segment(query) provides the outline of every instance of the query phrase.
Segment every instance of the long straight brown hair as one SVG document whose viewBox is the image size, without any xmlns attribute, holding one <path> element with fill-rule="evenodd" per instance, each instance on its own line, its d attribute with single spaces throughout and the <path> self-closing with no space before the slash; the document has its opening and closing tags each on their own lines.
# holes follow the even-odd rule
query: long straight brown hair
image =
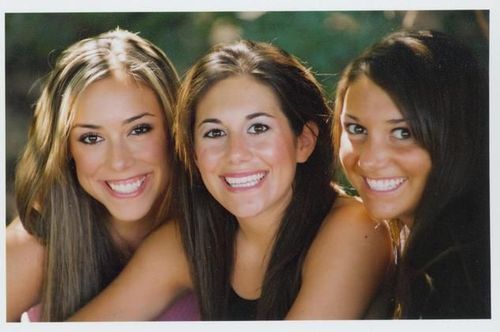
<svg viewBox="0 0 500 332">
<path fill-rule="evenodd" d="M 118 29 L 76 43 L 64 51 L 47 77 L 40 97 L 37 102 L 27 144 L 17 166 L 15 183 L 17 205 L 21 221 L 28 232 L 37 237 L 46 248 L 44 279 L 41 297 L 42 311 L 42 321 L 59 321 L 64 320 L 92 298 L 116 276 L 128 258 L 116 249 L 108 230 L 108 212 L 102 205 L 87 194 L 78 183 L 73 162 L 68 149 L 68 139 L 74 112 L 73 104 L 80 93 L 90 84 L 119 72 L 150 87 L 156 94 L 164 113 L 164 120 L 167 133 L 167 155 L 173 169 L 176 161 L 171 130 L 178 86 L 178 77 L 171 63 L 161 50 L 146 40 L 133 33 Z M 161 222 L 173 217 L 176 212 L 173 202 L 172 189 L 168 186 L 157 203 L 158 209 L 152 217 Z M 172 174 L 168 174 L 170 185 L 172 180 Z"/>
<path fill-rule="evenodd" d="M 332 204 L 336 196 L 330 185 L 333 173 L 333 150 L 330 138 L 330 111 L 324 99 L 321 88 L 312 74 L 295 58 L 277 47 L 264 43 L 241 41 L 233 44 L 217 46 L 193 66 L 187 75 L 180 91 L 175 129 L 177 150 L 189 173 L 184 190 L 183 199 L 186 218 L 181 228 L 194 279 L 194 284 L 200 300 L 202 319 L 218 320 L 227 318 L 227 305 L 234 254 L 233 246 L 237 223 L 235 217 L 221 206 L 208 192 L 202 181 L 194 160 L 193 130 L 197 104 L 207 91 L 218 82 L 232 76 L 247 75 L 270 87 L 280 101 L 281 109 L 286 116 L 294 134 L 298 136 L 309 121 L 315 122 L 319 130 L 315 149 L 307 161 L 298 165 L 293 185 L 293 197 L 286 210 L 277 232 L 262 287 L 261 297 L 258 302 L 257 319 L 283 319 L 290 308 L 300 288 L 302 264 L 309 247 Z"/>
</svg>

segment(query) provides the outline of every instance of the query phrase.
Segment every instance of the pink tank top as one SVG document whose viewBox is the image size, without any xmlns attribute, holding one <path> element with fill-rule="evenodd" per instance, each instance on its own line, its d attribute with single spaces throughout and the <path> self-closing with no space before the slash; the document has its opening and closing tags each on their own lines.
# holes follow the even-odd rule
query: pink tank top
<svg viewBox="0 0 500 332">
<path fill-rule="evenodd" d="M 154 320 L 158 321 L 196 321 L 200 320 L 200 316 L 196 296 L 191 292 L 184 295 L 175 301 L 173 305 L 166 310 L 166 311 Z M 30 309 L 22 315 L 21 320 L 23 322 L 39 322 L 41 313 L 41 305 L 39 304 Z"/>
</svg>

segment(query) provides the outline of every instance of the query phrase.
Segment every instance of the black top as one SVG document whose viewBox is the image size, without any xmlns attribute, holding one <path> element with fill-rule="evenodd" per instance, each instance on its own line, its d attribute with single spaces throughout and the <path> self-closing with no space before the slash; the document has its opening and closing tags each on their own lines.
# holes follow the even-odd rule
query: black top
<svg viewBox="0 0 500 332">
<path fill-rule="evenodd" d="M 227 311 L 226 320 L 256 320 L 257 308 L 258 299 L 250 300 L 242 298 L 236 293 L 231 286 L 228 301 L 228 306 Z"/>
</svg>

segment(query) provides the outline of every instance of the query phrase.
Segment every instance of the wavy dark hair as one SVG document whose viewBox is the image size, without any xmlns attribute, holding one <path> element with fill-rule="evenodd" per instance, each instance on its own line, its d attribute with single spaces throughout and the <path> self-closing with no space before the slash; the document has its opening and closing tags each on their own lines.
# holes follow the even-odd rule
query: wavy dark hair
<svg viewBox="0 0 500 332">
<path fill-rule="evenodd" d="M 386 92 L 407 120 L 413 135 L 418 143 L 430 154 L 432 165 L 422 197 L 416 209 L 414 222 L 398 270 L 396 296 L 396 317 L 409 318 L 490 318 L 489 188 L 488 83 L 486 73 L 480 66 L 470 50 L 443 33 L 432 31 L 395 32 L 371 47 L 347 66 L 337 87 L 334 121 L 334 145 L 338 153 L 341 129 L 339 121 L 345 95 L 350 85 L 361 76 L 366 76 Z"/>
<path fill-rule="evenodd" d="M 44 82 L 42 93 L 37 102 L 27 144 L 17 166 L 15 183 L 17 205 L 21 221 L 26 230 L 40 240 L 46 248 L 45 271 L 41 298 L 42 310 L 41 319 L 45 321 L 60 321 L 67 318 L 91 299 L 115 277 L 128 259 L 116 249 L 106 223 L 109 213 L 102 205 L 84 191 L 77 180 L 74 163 L 69 156 L 68 140 L 74 115 L 74 103 L 81 92 L 92 83 L 118 73 L 129 76 L 152 89 L 155 93 L 163 111 L 167 140 L 167 154 L 172 170 L 177 160 L 173 141 L 172 126 L 179 80 L 172 64 L 160 49 L 136 34 L 119 29 L 76 42 L 63 52 Z M 151 218 L 159 223 L 175 216 L 176 210 L 171 186 L 167 186 Z M 172 182 L 172 174 L 167 174 L 167 178 Z"/>
<path fill-rule="evenodd" d="M 313 75 L 297 59 L 271 44 L 248 41 L 240 41 L 233 44 L 217 46 L 190 69 L 180 90 L 175 130 L 177 150 L 188 171 L 187 183 L 183 199 L 185 204 L 186 220 L 181 225 L 185 245 L 194 277 L 194 286 L 198 294 L 203 319 L 213 320 L 226 319 L 227 302 L 234 256 L 233 245 L 237 224 L 235 217 L 221 206 L 208 192 L 202 181 L 194 161 L 194 138 L 193 133 L 197 104 L 207 91 L 219 81 L 238 75 L 247 75 L 271 88 L 278 98 L 283 112 L 286 116 L 293 132 L 297 137 L 309 121 L 314 122 L 319 128 L 315 150 L 306 162 L 298 164 L 293 186 L 293 196 L 276 234 L 270 261 L 267 268 L 257 309 L 257 319 L 283 319 L 293 302 L 301 285 L 301 268 L 306 254 L 323 220 L 330 209 L 336 196 L 330 185 L 333 172 L 333 152 L 329 122 L 330 110 L 325 101 L 322 90 Z"/>
</svg>

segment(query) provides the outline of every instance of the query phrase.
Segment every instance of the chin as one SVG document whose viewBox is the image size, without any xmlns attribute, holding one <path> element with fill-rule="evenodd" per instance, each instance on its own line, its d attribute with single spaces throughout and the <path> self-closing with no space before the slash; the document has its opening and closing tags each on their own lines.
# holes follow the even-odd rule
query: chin
<svg viewBox="0 0 500 332">
<path fill-rule="evenodd" d="M 389 220 L 398 218 L 399 214 L 395 213 L 394 209 L 382 209 L 384 210 L 370 208 L 368 205 L 366 208 L 369 212 L 369 213 L 372 217 L 373 218 L 378 221 L 385 220 Z"/>
<path fill-rule="evenodd" d="M 123 211 L 120 212 L 122 213 L 112 214 L 113 219 L 118 220 L 121 222 L 130 223 L 138 222 L 139 221 L 143 219 L 147 216 L 147 213 L 123 213 Z"/>
</svg>

